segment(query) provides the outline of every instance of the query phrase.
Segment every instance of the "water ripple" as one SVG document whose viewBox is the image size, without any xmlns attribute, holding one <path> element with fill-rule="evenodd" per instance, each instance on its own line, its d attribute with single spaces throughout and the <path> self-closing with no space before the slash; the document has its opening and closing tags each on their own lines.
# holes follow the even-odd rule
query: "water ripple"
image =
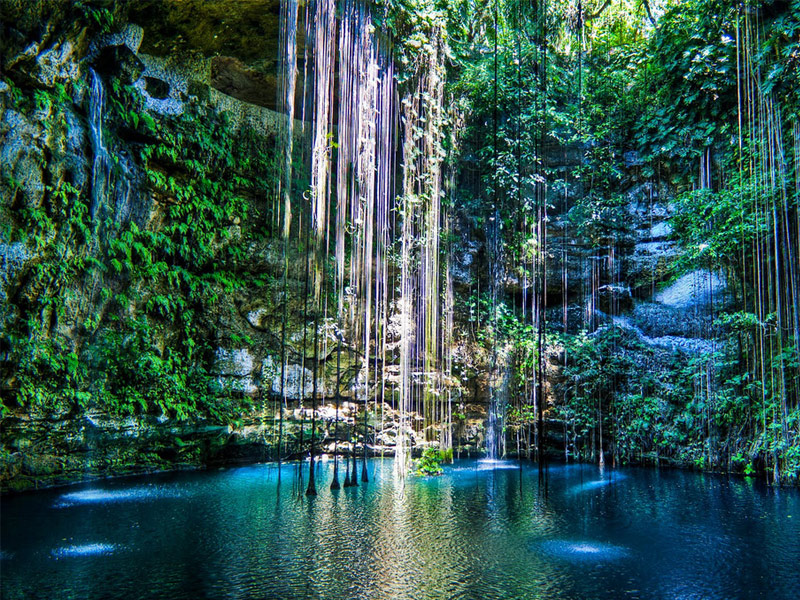
<svg viewBox="0 0 800 600">
<path fill-rule="evenodd" d="M 550 600 L 645 598 L 672 600 L 687 596 L 689 590 L 713 600 L 737 597 L 737 590 L 754 590 L 747 597 L 800 598 L 800 496 L 795 489 L 778 493 L 739 481 L 726 481 L 690 473 L 628 469 L 604 473 L 594 467 L 553 467 L 543 482 L 535 465 L 515 462 L 459 461 L 440 477 L 396 480 L 391 461 L 370 461 L 370 483 L 332 492 L 328 487 L 333 471 L 330 463 L 316 467 L 318 497 L 305 497 L 309 464 L 300 480 L 297 465 L 283 466 L 280 485 L 273 465 L 134 480 L 70 492 L 47 492 L 3 499 L 1 584 L 10 597 L 140 598 L 145 588 L 151 598 L 190 599 L 199 597 L 360 599 L 462 599 L 539 598 Z M 83 506 L 86 510 L 64 510 L 64 506 Z"/>
</svg>

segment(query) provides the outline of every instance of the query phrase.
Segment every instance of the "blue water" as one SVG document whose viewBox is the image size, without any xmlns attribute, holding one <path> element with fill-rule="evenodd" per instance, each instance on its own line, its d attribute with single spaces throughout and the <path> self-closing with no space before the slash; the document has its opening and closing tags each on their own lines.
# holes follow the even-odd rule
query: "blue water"
<svg viewBox="0 0 800 600">
<path fill-rule="evenodd" d="M 330 492 L 331 462 L 318 467 L 318 497 L 306 499 L 296 477 L 296 466 L 283 467 L 280 487 L 274 465 L 116 480 L 3 498 L 0 508 L 0 597 L 9 598 L 385 598 L 668 599 L 800 598 L 800 493 L 794 489 L 774 490 L 755 482 L 686 472 L 630 469 L 603 472 L 588 466 L 552 466 L 543 480 L 535 467 L 512 462 L 459 461 L 436 478 L 395 481 L 391 461 L 370 461 L 370 484 Z"/>
</svg>

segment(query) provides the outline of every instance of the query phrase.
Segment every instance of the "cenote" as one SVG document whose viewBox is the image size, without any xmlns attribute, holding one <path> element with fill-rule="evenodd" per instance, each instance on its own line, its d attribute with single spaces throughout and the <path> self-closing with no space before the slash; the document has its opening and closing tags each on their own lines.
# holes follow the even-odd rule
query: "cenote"
<svg viewBox="0 0 800 600">
<path fill-rule="evenodd" d="M 754 481 L 671 470 L 605 469 L 576 465 L 551 465 L 543 480 L 534 464 L 458 460 L 439 477 L 396 479 L 391 459 L 367 463 L 371 482 L 307 497 L 298 482 L 296 465 L 283 466 L 279 485 L 276 466 L 268 464 L 214 471 L 128 478 L 10 497 L 3 502 L 2 598 L 521 598 L 563 599 L 612 598 L 672 599 L 797 598 L 800 593 L 800 495 L 796 490 L 771 489 Z M 330 482 L 332 463 L 317 466 L 318 481 Z"/>
<path fill-rule="evenodd" d="M 800 0 L 0 0 L 0 594 L 1 598 L 534 599 L 800 599 Z"/>
</svg>

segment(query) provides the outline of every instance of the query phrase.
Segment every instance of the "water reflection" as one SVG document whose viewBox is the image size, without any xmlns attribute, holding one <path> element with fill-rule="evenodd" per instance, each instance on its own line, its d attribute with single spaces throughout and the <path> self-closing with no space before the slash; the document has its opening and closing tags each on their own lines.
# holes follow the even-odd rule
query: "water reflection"
<svg viewBox="0 0 800 600">
<path fill-rule="evenodd" d="M 14 597 L 307 598 L 538 598 L 564 600 L 583 598 L 667 598 L 800 597 L 800 499 L 796 490 L 774 491 L 747 483 L 687 473 L 634 470 L 601 472 L 591 467 L 555 466 L 547 471 L 548 494 L 534 464 L 512 462 L 460 461 L 439 477 L 408 480 L 403 487 L 395 478 L 391 461 L 371 461 L 370 483 L 333 491 L 322 483 L 331 479 L 333 463 L 318 465 L 319 496 L 305 498 L 294 465 L 283 466 L 280 486 L 273 464 L 211 472 L 168 475 L 96 485 L 86 490 L 35 493 L 4 499 L 2 509 L 2 597 Z"/>
</svg>

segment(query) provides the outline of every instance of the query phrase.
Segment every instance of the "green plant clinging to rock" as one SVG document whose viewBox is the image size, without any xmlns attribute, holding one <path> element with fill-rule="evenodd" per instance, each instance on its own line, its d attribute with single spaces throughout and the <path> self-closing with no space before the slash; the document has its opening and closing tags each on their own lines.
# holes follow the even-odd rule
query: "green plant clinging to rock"
<svg viewBox="0 0 800 600">
<path fill-rule="evenodd" d="M 445 459 L 443 453 L 437 448 L 428 447 L 424 450 L 420 459 L 416 462 L 415 469 L 415 473 L 419 476 L 429 476 L 440 475 L 444 472 L 441 464 Z M 450 450 L 450 455 L 452 459 L 452 450 Z"/>
</svg>

